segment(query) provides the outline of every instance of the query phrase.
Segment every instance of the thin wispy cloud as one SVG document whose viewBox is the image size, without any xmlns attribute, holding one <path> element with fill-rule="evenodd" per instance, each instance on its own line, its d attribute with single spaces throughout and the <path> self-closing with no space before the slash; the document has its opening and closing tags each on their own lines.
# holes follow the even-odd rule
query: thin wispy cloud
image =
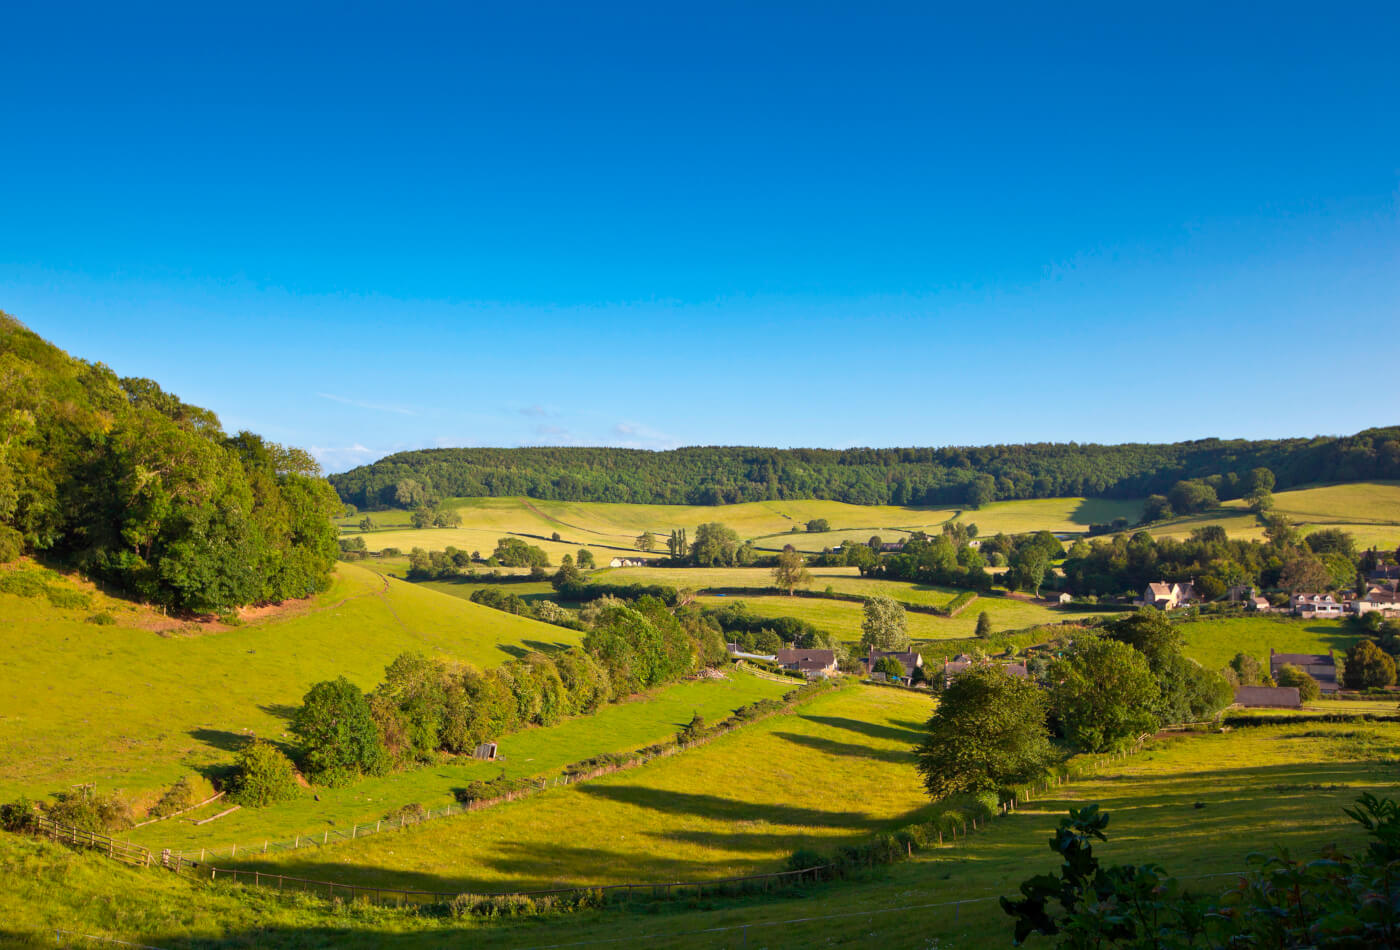
<svg viewBox="0 0 1400 950">
<path fill-rule="evenodd" d="M 385 453 L 367 447 L 359 443 L 346 447 L 334 447 L 312 446 L 307 450 L 326 471 L 338 471 L 348 467 L 364 464 L 380 457 Z"/>
<path fill-rule="evenodd" d="M 533 404 L 518 410 L 520 414 L 529 417 L 550 417 L 558 415 L 557 412 L 539 404 Z"/>
<path fill-rule="evenodd" d="M 399 406 L 394 406 L 363 401 L 323 392 L 317 392 L 317 396 L 324 399 L 359 408 L 410 416 L 419 415 L 416 411 Z"/>
<path fill-rule="evenodd" d="M 680 441 L 673 436 L 639 423 L 624 420 L 615 424 L 611 430 L 614 435 L 621 436 L 623 440 L 612 443 L 621 447 L 652 449 L 672 449 L 679 446 Z"/>
</svg>

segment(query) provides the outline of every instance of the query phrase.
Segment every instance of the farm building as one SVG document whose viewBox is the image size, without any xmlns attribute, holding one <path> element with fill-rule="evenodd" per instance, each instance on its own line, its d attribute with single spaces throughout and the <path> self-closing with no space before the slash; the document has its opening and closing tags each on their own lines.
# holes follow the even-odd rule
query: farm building
<svg viewBox="0 0 1400 950">
<path fill-rule="evenodd" d="M 923 656 L 916 651 L 901 652 L 897 651 L 887 651 L 871 648 L 863 662 L 867 676 L 872 672 L 876 663 L 885 658 L 892 658 L 900 663 L 907 675 L 912 676 L 913 672 L 923 666 Z"/>
<path fill-rule="evenodd" d="M 1154 606 L 1164 611 L 1184 606 L 1199 599 L 1191 582 L 1181 583 L 1154 582 L 1148 584 L 1140 601 L 1141 605 Z"/>
<path fill-rule="evenodd" d="M 1299 688 L 1293 687 L 1238 686 L 1234 692 L 1234 705 L 1250 708 L 1269 708 L 1302 709 L 1302 704 Z"/>
<path fill-rule="evenodd" d="M 837 663 L 834 651 L 825 649 L 783 649 L 776 652 L 776 660 L 783 668 L 804 673 L 809 678 L 823 678 L 833 675 L 837 672 Z"/>
<path fill-rule="evenodd" d="M 609 566 L 614 568 L 623 567 L 644 567 L 648 564 L 645 559 L 638 557 L 633 557 L 617 556 L 610 559 Z"/>
<path fill-rule="evenodd" d="M 1276 653 L 1271 647 L 1270 654 L 1270 674 L 1276 681 L 1283 666 L 1292 665 L 1301 669 L 1317 681 L 1322 692 L 1327 693 L 1335 693 L 1338 689 L 1337 667 L 1333 655 L 1295 654 Z"/>
<path fill-rule="evenodd" d="M 945 688 L 950 685 L 957 676 L 970 667 L 978 663 L 1000 666 L 1009 675 L 1024 679 L 1030 677 L 1026 664 L 1022 662 L 996 661 L 988 660 L 977 661 L 966 655 L 959 655 L 950 661 L 945 659 L 943 671 Z"/>
<path fill-rule="evenodd" d="M 1246 604 L 1247 609 L 1253 612 L 1265 613 L 1271 611 L 1272 607 L 1269 601 L 1264 597 L 1255 595 L 1249 598 Z"/>
<path fill-rule="evenodd" d="M 1290 611 L 1297 616 L 1306 617 L 1340 617 L 1345 611 L 1345 605 L 1337 601 L 1332 594 L 1318 594 L 1296 593 L 1290 597 Z"/>
</svg>

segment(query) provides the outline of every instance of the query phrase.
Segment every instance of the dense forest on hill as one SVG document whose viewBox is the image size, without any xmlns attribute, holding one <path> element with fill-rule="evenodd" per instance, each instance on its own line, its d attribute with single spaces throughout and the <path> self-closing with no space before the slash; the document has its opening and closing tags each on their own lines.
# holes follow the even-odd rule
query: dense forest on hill
<svg viewBox="0 0 1400 950">
<path fill-rule="evenodd" d="M 1220 499 L 1242 496 L 1249 471 L 1262 466 L 1274 472 L 1278 491 L 1306 483 L 1400 478 L 1400 427 L 1387 427 L 1347 436 L 1258 441 L 1210 439 L 1172 444 L 1038 444 L 971 447 L 827 450 L 730 447 L 693 447 L 667 451 L 603 448 L 430 449 L 396 454 L 329 478 L 343 500 L 366 509 L 413 502 L 401 497 L 400 484 L 411 481 L 410 491 L 440 496 L 525 496 L 553 500 L 713 505 L 774 499 L 821 498 L 856 504 L 978 505 L 994 500 L 1076 496 L 1132 498 L 1167 492 L 1177 481 L 1221 475 Z"/>
<path fill-rule="evenodd" d="M 213 412 L 186 404 L 148 379 L 117 377 L 108 367 L 72 358 L 0 311 L 0 562 L 28 552 L 78 567 L 148 601 L 184 610 L 211 611 L 308 595 L 326 586 L 338 549 L 332 517 L 343 508 L 309 454 L 269 443 L 248 431 L 227 437 Z"/>
</svg>

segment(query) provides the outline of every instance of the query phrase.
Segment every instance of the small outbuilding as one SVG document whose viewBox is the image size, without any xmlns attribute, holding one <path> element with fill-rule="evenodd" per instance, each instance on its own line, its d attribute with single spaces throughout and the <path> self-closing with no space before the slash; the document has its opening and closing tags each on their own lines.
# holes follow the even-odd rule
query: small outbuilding
<svg viewBox="0 0 1400 950">
<path fill-rule="evenodd" d="M 1302 703 L 1299 689 L 1295 687 L 1240 686 L 1235 688 L 1234 697 L 1234 705 L 1250 708 L 1302 709 Z"/>
</svg>

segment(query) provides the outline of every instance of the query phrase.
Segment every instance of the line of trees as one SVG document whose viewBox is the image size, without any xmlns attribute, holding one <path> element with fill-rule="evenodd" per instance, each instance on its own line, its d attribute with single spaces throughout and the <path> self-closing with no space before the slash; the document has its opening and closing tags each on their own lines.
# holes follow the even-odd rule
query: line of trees
<svg viewBox="0 0 1400 950">
<path fill-rule="evenodd" d="M 1368 429 L 1353 436 L 1254 441 L 1210 439 L 1170 444 L 1035 444 L 970 447 L 825 450 L 736 447 L 693 447 L 661 452 L 614 448 L 555 447 L 433 449 L 399 453 L 331 478 L 342 499 L 366 509 L 404 505 L 402 484 L 409 481 L 428 496 L 522 496 L 556 500 L 708 505 L 780 499 L 825 498 L 856 504 L 959 505 L 975 508 L 994 500 L 1072 496 L 1135 498 L 1168 493 L 1178 482 L 1218 477 L 1217 498 L 1244 497 L 1252 471 L 1268 467 L 1280 489 L 1302 484 L 1400 477 L 1400 427 Z"/>
<path fill-rule="evenodd" d="M 632 604 L 608 601 L 590 614 L 582 645 L 550 654 L 532 652 L 484 672 L 414 653 L 402 654 L 387 667 L 383 681 L 367 695 L 344 677 L 312 685 L 292 720 L 302 771 L 312 783 L 341 787 L 360 778 L 435 760 L 441 753 L 468 754 L 478 745 L 529 725 L 549 726 L 568 716 L 591 713 L 604 704 L 682 678 L 705 666 L 723 662 L 727 656 L 716 626 L 699 621 L 698 614 L 678 618 L 658 599 L 645 597 Z"/>
<path fill-rule="evenodd" d="M 332 520 L 345 508 L 306 451 L 272 444 L 249 432 L 226 435 L 213 412 L 185 403 L 148 379 L 120 378 L 104 365 L 76 360 L 0 312 L 0 562 L 30 552 L 70 564 L 144 600 L 182 611 L 215 612 L 249 604 L 309 596 L 326 587 L 338 553 L 337 530 Z"/>
<path fill-rule="evenodd" d="M 1076 595 L 1107 595 L 1138 592 L 1150 581 L 1192 581 L 1198 594 L 1207 601 L 1222 597 L 1230 587 L 1242 584 L 1262 589 L 1282 589 L 1290 592 L 1336 590 L 1358 584 L 1358 571 L 1372 569 L 1381 559 L 1376 552 L 1358 552 L 1353 538 L 1341 529 L 1322 529 L 1303 536 L 1281 520 L 1269 520 L 1264 541 L 1230 539 L 1222 526 L 1212 525 L 1195 529 L 1187 539 L 1156 538 L 1144 531 L 1073 543 L 1063 562 L 1065 588 Z"/>
</svg>

